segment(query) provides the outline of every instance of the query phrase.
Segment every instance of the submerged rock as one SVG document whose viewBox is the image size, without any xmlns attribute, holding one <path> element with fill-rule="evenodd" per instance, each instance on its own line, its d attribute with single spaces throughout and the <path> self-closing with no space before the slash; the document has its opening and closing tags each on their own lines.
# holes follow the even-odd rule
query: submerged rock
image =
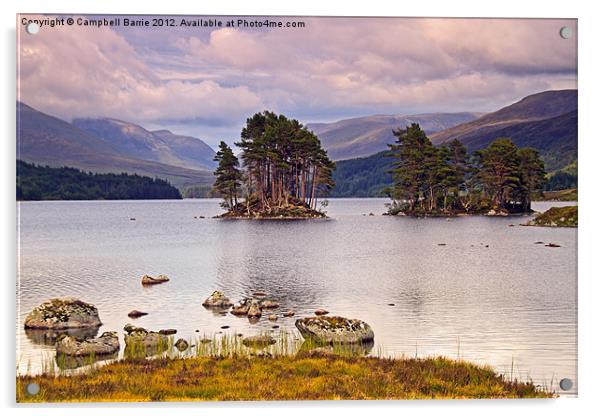
<svg viewBox="0 0 602 416">
<path fill-rule="evenodd" d="M 96 307 L 75 298 L 56 298 L 45 302 L 32 310 L 25 320 L 24 325 L 25 329 L 55 329 L 93 328 L 102 325 L 99 316 L 98 311 Z"/>
<path fill-rule="evenodd" d="M 247 337 L 242 340 L 243 345 L 253 348 L 262 348 L 276 343 L 276 340 L 272 337 L 268 335 L 257 335 L 255 336 L 251 336 Z"/>
<path fill-rule="evenodd" d="M 56 350 L 57 354 L 62 354 L 70 356 L 86 356 L 109 355 L 118 352 L 120 347 L 118 337 L 116 332 L 105 332 L 100 337 L 86 340 L 78 340 L 72 336 L 66 335 L 58 339 L 56 346 Z"/>
<path fill-rule="evenodd" d="M 32 343 L 46 345 L 54 347 L 56 344 L 58 338 L 65 335 L 68 335 L 77 339 L 85 339 L 94 338 L 98 335 L 99 327 L 95 326 L 94 327 L 69 329 L 25 329 L 25 333 L 27 337 Z"/>
<path fill-rule="evenodd" d="M 345 344 L 371 342 L 374 338 L 374 334 L 370 326 L 366 323 L 357 319 L 351 319 L 335 316 L 328 317 L 324 316 L 318 317 L 310 317 L 296 320 L 295 325 L 305 339 L 309 338 L 320 343 L 331 344 Z"/>
<path fill-rule="evenodd" d="M 295 312 L 293 310 L 289 310 L 283 313 L 283 317 L 291 317 L 295 315 Z"/>
<path fill-rule="evenodd" d="M 205 307 L 209 307 L 228 308 L 234 305 L 232 303 L 221 291 L 215 291 L 201 304 Z"/>
<path fill-rule="evenodd" d="M 175 344 L 174 344 L 177 349 L 182 352 L 188 349 L 189 345 L 187 341 L 181 338 L 177 340 Z"/>
<path fill-rule="evenodd" d="M 320 308 L 314 311 L 315 315 L 320 316 L 325 315 L 329 313 L 330 312 L 325 309 Z"/>
<path fill-rule="evenodd" d="M 141 280 L 142 285 L 151 285 L 164 283 L 169 281 L 170 280 L 167 276 L 163 275 L 158 275 L 157 277 L 153 277 L 148 275 L 144 275 Z"/>
</svg>

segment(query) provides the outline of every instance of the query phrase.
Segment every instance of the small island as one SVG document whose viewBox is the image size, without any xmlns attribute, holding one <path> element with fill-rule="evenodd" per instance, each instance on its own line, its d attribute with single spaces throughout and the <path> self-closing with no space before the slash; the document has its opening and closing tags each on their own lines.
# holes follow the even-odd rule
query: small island
<svg viewBox="0 0 602 416">
<path fill-rule="evenodd" d="M 240 155 L 245 169 L 241 171 L 239 159 L 228 145 L 222 141 L 214 160 L 219 164 L 214 173 L 216 179 L 212 189 L 212 194 L 223 198 L 222 207 L 228 211 L 217 218 L 232 219 L 300 219 L 323 218 L 327 215 L 317 207 L 319 196 L 324 196 L 334 185 L 332 174 L 335 165 L 328 157 L 317 136 L 298 121 L 267 111 L 249 117 L 241 133 L 241 140 L 234 144 L 241 149 Z"/>
<path fill-rule="evenodd" d="M 468 154 L 466 146 L 456 139 L 446 142 L 439 146 L 433 144 L 418 124 L 414 123 L 405 128 L 392 131 L 397 141 L 389 145 L 390 151 L 387 156 L 393 158 L 392 171 L 393 185 L 386 191 L 393 200 L 389 207 L 388 215 L 435 216 L 447 216 L 473 214 L 496 215 L 520 215 L 532 212 L 531 207 L 532 195 L 541 190 L 546 181 L 544 163 L 535 149 L 527 147 L 519 148 L 508 138 L 498 138 L 487 147 Z"/>
<path fill-rule="evenodd" d="M 529 221 L 526 225 L 550 227 L 566 227 L 573 228 L 578 227 L 578 206 L 567 206 L 565 207 L 553 207 L 542 213 L 536 216 L 533 220 Z"/>
</svg>

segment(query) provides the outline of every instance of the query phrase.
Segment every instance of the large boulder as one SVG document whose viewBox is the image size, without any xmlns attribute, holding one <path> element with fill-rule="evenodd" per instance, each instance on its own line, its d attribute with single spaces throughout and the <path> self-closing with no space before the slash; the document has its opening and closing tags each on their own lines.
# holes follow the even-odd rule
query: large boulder
<svg viewBox="0 0 602 416">
<path fill-rule="evenodd" d="M 56 330 L 82 328 L 94 328 L 102 325 L 97 308 L 90 304 L 84 302 L 75 298 L 56 298 L 45 302 L 33 309 L 25 319 L 24 326 L 27 329 L 51 329 Z"/>
<path fill-rule="evenodd" d="M 205 307 L 230 308 L 233 304 L 221 291 L 215 291 L 201 304 Z"/>
<path fill-rule="evenodd" d="M 100 337 L 86 340 L 79 340 L 71 336 L 67 335 L 59 338 L 56 344 L 56 350 L 57 354 L 62 354 L 70 356 L 95 356 L 115 354 L 120 349 L 119 339 L 116 332 L 104 332 Z"/>
<path fill-rule="evenodd" d="M 295 325 L 305 339 L 311 339 L 319 343 L 328 344 L 342 344 L 365 343 L 372 342 L 374 338 L 374 334 L 370 326 L 366 323 L 357 319 L 350 319 L 337 316 L 321 316 L 317 317 L 309 317 L 296 320 Z"/>
<path fill-rule="evenodd" d="M 148 275 L 144 275 L 141 280 L 142 285 L 151 285 L 164 283 L 169 281 L 170 280 L 167 276 L 163 275 L 158 275 L 157 277 L 153 277 Z"/>
<path fill-rule="evenodd" d="M 230 311 L 233 315 L 238 316 L 247 316 L 251 303 L 251 299 L 249 298 L 245 298 L 238 303 L 233 306 L 231 311 Z"/>
</svg>

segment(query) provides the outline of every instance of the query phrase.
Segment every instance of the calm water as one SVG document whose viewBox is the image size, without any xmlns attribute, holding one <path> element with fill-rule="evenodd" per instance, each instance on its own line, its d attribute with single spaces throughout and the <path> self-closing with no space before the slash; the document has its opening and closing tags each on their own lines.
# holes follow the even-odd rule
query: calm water
<svg viewBox="0 0 602 416">
<path fill-rule="evenodd" d="M 577 354 L 576 347 L 576 270 L 577 230 L 508 226 L 524 222 L 529 218 L 466 217 L 450 219 L 421 219 L 383 216 L 385 199 L 332 199 L 327 210 L 332 219 L 291 222 L 220 221 L 208 218 L 220 212 L 218 200 L 150 201 L 19 202 L 20 226 L 17 341 L 18 368 L 22 372 L 39 372 L 45 357 L 52 357 L 53 347 L 24 331 L 21 324 L 30 309 L 51 297 L 74 296 L 97 306 L 104 324 L 99 330 L 120 332 L 127 321 L 150 329 L 175 328 L 183 339 L 218 332 L 223 325 L 230 325 L 229 331 L 250 335 L 268 330 L 274 324 L 265 318 L 253 325 L 247 319 L 216 315 L 200 305 L 214 289 L 223 290 L 234 302 L 256 290 L 265 291 L 280 301 L 283 309 L 294 309 L 298 316 L 309 315 L 320 306 L 334 314 L 361 319 L 372 325 L 376 335 L 374 352 L 389 355 L 423 356 L 444 355 L 492 365 L 499 371 L 547 385 L 567 376 L 576 382 Z M 166 284 L 145 288 L 139 282 L 143 274 L 167 274 L 172 280 Z M 145 310 L 149 315 L 133 321 L 126 316 L 131 309 Z M 281 318 L 277 323 L 285 330 L 295 331 L 293 318 Z M 534 209 L 543 210 L 563 203 L 536 203 Z M 561 248 L 547 248 L 536 241 L 556 242 Z"/>
</svg>

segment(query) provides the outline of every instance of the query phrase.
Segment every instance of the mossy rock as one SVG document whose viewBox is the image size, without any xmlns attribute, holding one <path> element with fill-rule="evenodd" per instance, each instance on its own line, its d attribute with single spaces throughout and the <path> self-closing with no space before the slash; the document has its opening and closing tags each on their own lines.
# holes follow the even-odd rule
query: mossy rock
<svg viewBox="0 0 602 416">
<path fill-rule="evenodd" d="M 370 326 L 366 323 L 357 319 L 350 319 L 338 316 L 318 316 L 299 319 L 295 322 L 295 325 L 305 339 L 310 339 L 318 343 L 329 344 L 342 344 L 365 343 L 372 342 L 374 338 L 374 333 Z"/>
<path fill-rule="evenodd" d="M 51 329 L 58 330 L 63 329 L 86 328 L 93 328 L 102 325 L 97 308 L 93 305 L 74 298 L 57 298 L 46 301 L 32 310 L 25 320 L 24 325 L 25 329 Z"/>
</svg>

